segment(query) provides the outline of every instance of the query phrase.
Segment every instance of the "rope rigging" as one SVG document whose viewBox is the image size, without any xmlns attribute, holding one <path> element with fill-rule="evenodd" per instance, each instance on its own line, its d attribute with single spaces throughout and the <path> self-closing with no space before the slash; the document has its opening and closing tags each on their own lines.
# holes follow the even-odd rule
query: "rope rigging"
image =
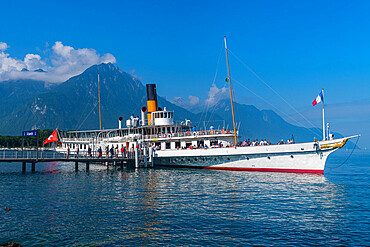
<svg viewBox="0 0 370 247">
<path fill-rule="evenodd" d="M 277 111 L 289 118 L 293 121 L 297 123 L 299 125 L 303 125 L 295 119 L 290 116 L 276 107 L 271 103 L 251 90 L 243 84 L 234 78 L 233 79 L 234 81 L 238 83 L 238 84 L 246 89 L 260 99 L 272 107 Z M 311 132 L 311 133 L 316 134 L 318 133 L 316 131 L 315 133 L 312 129 L 302 126 L 305 128 Z"/>
<path fill-rule="evenodd" d="M 258 76 L 256 72 L 255 72 L 247 65 L 237 56 L 230 50 L 228 51 L 244 66 L 259 80 L 263 83 L 282 100 L 291 108 L 297 113 L 308 123 L 314 128 L 316 129 L 316 128 L 312 123 L 311 121 L 310 121 L 303 115 L 290 104 L 275 90 L 266 82 L 259 76 Z M 304 127 L 307 129 L 309 128 Z"/>
<path fill-rule="evenodd" d="M 93 107 L 89 113 L 81 123 L 76 129 L 77 130 L 79 130 L 84 123 L 91 114 L 98 104 L 99 103 L 95 103 L 93 106 Z"/>
<path fill-rule="evenodd" d="M 219 67 L 223 52 L 223 48 L 222 46 L 220 51 L 217 65 L 216 70 L 212 84 L 213 85 L 215 85 L 215 83 L 218 73 Z M 203 115 L 205 112 L 204 121 L 205 122 L 207 118 L 208 112 L 210 106 L 210 102 L 208 101 L 204 106 L 199 123 L 201 122 L 203 118 Z M 214 107 L 213 112 L 215 108 L 216 107 Z M 207 125 L 209 122 L 208 120 L 208 122 Z M 226 83 L 225 84 L 226 86 Z"/>
</svg>

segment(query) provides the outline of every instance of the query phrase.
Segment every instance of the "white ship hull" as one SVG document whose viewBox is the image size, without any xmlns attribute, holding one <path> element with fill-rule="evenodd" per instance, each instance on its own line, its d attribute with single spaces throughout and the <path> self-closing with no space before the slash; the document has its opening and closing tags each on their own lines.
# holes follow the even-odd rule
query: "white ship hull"
<svg viewBox="0 0 370 247">
<path fill-rule="evenodd" d="M 225 148 L 202 149 L 190 150 L 170 150 L 156 151 L 154 157 L 154 165 L 159 166 L 209 169 L 226 170 L 251 171 L 274 172 L 316 173 L 324 173 L 326 160 L 329 154 L 335 151 L 338 147 L 332 147 L 320 149 L 320 146 L 342 143 L 345 138 L 335 140 L 323 141 L 316 144 L 313 142 L 307 143 L 247 147 Z"/>
</svg>

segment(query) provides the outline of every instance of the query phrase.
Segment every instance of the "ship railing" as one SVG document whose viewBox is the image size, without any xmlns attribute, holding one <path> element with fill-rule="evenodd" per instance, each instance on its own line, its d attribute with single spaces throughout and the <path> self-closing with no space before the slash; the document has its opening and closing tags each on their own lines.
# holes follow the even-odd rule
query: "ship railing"
<svg viewBox="0 0 370 247">
<path fill-rule="evenodd" d="M 95 139 L 93 138 L 82 138 L 68 137 L 64 137 L 66 138 L 62 138 L 61 141 L 64 142 L 91 142 Z"/>
<path fill-rule="evenodd" d="M 145 138 L 148 139 L 153 139 L 172 138 L 182 137 L 201 136 L 205 136 L 214 135 L 218 136 L 234 134 L 234 131 L 229 129 L 223 129 L 219 130 L 207 130 L 191 131 L 172 133 L 161 133 L 153 135 L 145 135 Z"/>
</svg>

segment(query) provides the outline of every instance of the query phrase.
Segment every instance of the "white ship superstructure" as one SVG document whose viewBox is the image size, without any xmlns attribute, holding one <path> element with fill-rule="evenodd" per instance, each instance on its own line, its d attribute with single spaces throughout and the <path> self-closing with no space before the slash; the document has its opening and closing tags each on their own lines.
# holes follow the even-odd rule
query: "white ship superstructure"
<svg viewBox="0 0 370 247">
<path fill-rule="evenodd" d="M 189 119 L 176 124 L 174 120 L 174 112 L 166 109 L 160 109 L 157 105 L 156 96 L 152 97 L 156 89 L 155 84 L 147 84 L 148 108 L 143 107 L 141 111 L 141 118 L 131 117 L 125 121 L 127 127 L 121 128 L 123 119 L 119 117 L 119 128 L 115 129 L 84 131 L 72 131 L 64 133 L 61 138 L 62 146 L 57 149 L 65 153 L 68 146 L 72 151 L 79 147 L 80 152 L 87 152 L 89 146 L 95 154 L 99 147 L 104 151 L 108 147 L 112 147 L 119 152 L 119 156 L 126 155 L 121 152 L 122 146 L 126 152 L 133 152 L 135 148 L 152 150 L 153 162 L 155 166 L 163 166 L 210 169 L 282 172 L 296 172 L 323 173 L 328 155 L 345 144 L 350 137 L 337 139 L 293 144 L 252 146 L 234 146 L 234 131 L 228 129 L 196 130 Z"/>
</svg>

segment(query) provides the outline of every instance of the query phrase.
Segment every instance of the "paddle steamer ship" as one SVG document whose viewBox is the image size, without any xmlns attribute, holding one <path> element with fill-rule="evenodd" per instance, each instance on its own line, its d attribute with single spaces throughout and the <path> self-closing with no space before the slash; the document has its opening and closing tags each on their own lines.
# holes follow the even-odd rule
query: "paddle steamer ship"
<svg viewBox="0 0 370 247">
<path fill-rule="evenodd" d="M 161 166 L 191 168 L 248 171 L 285 172 L 310 173 L 323 173 L 328 156 L 337 149 L 343 147 L 351 137 L 335 139 L 324 137 L 322 141 L 278 145 L 242 146 L 237 145 L 238 134 L 234 124 L 233 130 L 228 129 L 196 130 L 190 121 L 186 119 L 179 123 L 175 123 L 173 111 L 158 107 L 156 88 L 156 84 L 147 84 L 147 107 L 141 107 L 141 119 L 132 117 L 126 120 L 126 127 L 122 128 L 123 118 L 119 117 L 119 125 L 117 129 L 83 131 L 71 131 L 64 134 L 60 139 L 62 146 L 58 147 L 58 151 L 66 153 L 68 146 L 72 151 L 78 146 L 81 151 L 87 151 L 89 146 L 95 154 L 100 147 L 103 151 L 108 146 L 120 151 L 123 146 L 126 151 L 132 151 L 136 148 L 143 149 L 150 149 L 149 155 L 153 160 L 154 166 Z M 231 91 L 230 73 L 228 69 L 231 104 L 233 113 L 233 103 Z M 226 38 L 225 47 L 227 58 Z"/>
</svg>

